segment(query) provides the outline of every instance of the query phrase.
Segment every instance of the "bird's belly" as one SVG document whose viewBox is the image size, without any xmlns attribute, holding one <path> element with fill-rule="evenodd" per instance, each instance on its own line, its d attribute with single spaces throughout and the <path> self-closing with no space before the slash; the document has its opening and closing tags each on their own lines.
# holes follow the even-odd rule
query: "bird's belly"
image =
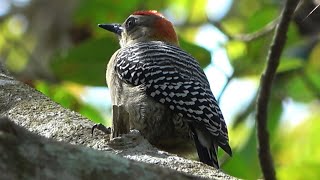
<svg viewBox="0 0 320 180">
<path fill-rule="evenodd" d="M 130 124 L 130 129 L 135 129 L 139 130 L 142 135 L 152 144 L 158 146 L 164 147 L 168 147 L 173 145 L 177 142 L 182 142 L 187 143 L 188 141 L 192 142 L 189 133 L 189 127 L 186 121 L 171 110 L 163 104 L 157 102 L 145 93 L 144 87 L 140 86 L 132 86 L 125 83 L 121 83 L 121 88 L 115 88 L 113 93 L 113 97 L 118 97 L 112 101 L 114 105 L 122 105 L 129 114 L 128 118 L 130 119 L 124 121 Z"/>
</svg>

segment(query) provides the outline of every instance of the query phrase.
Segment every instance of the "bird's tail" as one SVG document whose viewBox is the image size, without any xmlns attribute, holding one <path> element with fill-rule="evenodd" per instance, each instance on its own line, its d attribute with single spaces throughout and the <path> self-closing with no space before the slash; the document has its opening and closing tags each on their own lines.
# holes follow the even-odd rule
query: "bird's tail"
<svg viewBox="0 0 320 180">
<path fill-rule="evenodd" d="M 218 169 L 219 169 L 219 165 L 218 161 L 217 154 L 218 145 L 211 140 L 210 135 L 209 137 L 204 134 L 203 131 L 200 130 L 195 128 L 191 128 L 192 133 L 195 144 L 199 158 L 200 161 L 206 164 L 214 167 Z"/>
<path fill-rule="evenodd" d="M 196 145 L 197 151 L 199 158 L 200 161 L 206 164 L 214 167 L 218 169 L 219 169 L 219 165 L 217 157 L 217 152 L 215 148 L 213 147 L 209 148 L 202 145 L 197 138 L 194 137 L 195 145 Z"/>
</svg>

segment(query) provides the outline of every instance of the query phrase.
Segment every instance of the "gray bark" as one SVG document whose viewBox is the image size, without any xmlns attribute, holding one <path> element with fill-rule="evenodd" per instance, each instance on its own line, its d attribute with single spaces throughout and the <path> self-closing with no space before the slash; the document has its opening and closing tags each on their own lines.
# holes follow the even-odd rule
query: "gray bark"
<svg viewBox="0 0 320 180">
<path fill-rule="evenodd" d="M 148 143 L 138 132 L 134 130 L 127 134 L 110 141 L 108 136 L 96 130 L 94 136 L 91 136 L 91 128 L 94 124 L 89 120 L 77 113 L 64 108 L 39 92 L 11 77 L 6 70 L 2 67 L 0 62 L 0 118 L 0 165 L 0 179 L 127 179 L 194 179 L 199 177 L 217 179 L 236 179 L 220 171 L 196 161 L 186 159 L 157 149 Z"/>
</svg>

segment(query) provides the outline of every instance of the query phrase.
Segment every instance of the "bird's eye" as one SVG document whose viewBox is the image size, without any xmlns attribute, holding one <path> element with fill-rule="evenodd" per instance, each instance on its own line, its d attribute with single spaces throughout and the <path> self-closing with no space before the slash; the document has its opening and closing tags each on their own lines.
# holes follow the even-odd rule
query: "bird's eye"
<svg viewBox="0 0 320 180">
<path fill-rule="evenodd" d="M 130 17 L 127 21 L 126 24 L 126 30 L 129 31 L 136 25 L 136 19 L 134 17 Z"/>
</svg>

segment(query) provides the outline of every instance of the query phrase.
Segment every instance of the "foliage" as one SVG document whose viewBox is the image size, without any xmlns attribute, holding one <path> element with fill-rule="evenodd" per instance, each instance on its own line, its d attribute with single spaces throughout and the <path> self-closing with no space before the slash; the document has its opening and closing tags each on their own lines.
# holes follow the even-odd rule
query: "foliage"
<svg viewBox="0 0 320 180">
<path fill-rule="evenodd" d="M 181 47 L 197 58 L 203 68 L 211 64 L 211 55 L 216 51 L 207 49 L 196 44 L 196 38 L 200 28 L 206 25 L 214 26 L 228 37 L 227 41 L 222 43 L 208 37 L 207 41 L 214 43 L 220 48 L 226 49 L 229 61 L 233 69 L 233 75 L 227 78 L 241 80 L 246 78 L 258 82 L 265 64 L 266 58 L 283 1 L 260 0 L 262 1 L 249 0 L 233 1 L 232 7 L 223 19 L 216 20 L 211 14 L 209 4 L 206 0 L 149 1 L 135 0 L 130 1 L 80 0 L 73 4 L 66 14 L 67 23 L 61 20 L 51 26 L 45 21 L 34 23 L 37 19 L 27 13 L 38 12 L 36 8 L 43 8 L 47 3 L 37 4 L 35 0 L 31 0 L 30 6 L 26 5 L 20 13 L 25 15 L 29 24 L 36 25 L 23 32 L 12 31 L 12 19 L 16 15 L 14 11 L 0 19 L 0 60 L 4 59 L 7 66 L 18 78 L 34 86 L 39 90 L 64 106 L 79 112 L 96 122 L 105 122 L 108 117 L 104 117 L 94 106 L 86 103 L 80 98 L 84 88 L 88 86 L 105 86 L 105 72 L 107 61 L 119 47 L 117 38 L 111 34 L 98 28 L 96 24 L 108 22 L 123 22 L 128 15 L 139 9 L 156 9 L 164 13 L 176 26 L 180 41 Z M 318 154 L 320 150 L 317 141 L 319 126 L 319 114 L 315 109 L 319 109 L 320 89 L 320 45 L 318 35 L 302 33 L 306 32 L 307 24 L 313 19 L 311 14 L 310 21 L 295 20 L 290 26 L 287 38 L 287 42 L 275 80 L 269 106 L 268 123 L 271 137 L 271 146 L 277 173 L 278 179 L 316 179 L 320 177 L 320 173 L 316 169 L 319 165 L 320 159 Z M 234 156 L 226 160 L 222 167 L 225 172 L 236 177 L 247 179 L 256 179 L 262 177 L 258 162 L 257 151 L 256 132 L 254 120 L 255 111 L 253 98 L 246 107 L 242 108 L 230 122 L 229 128 L 231 145 L 233 149 Z M 303 103 L 309 113 L 298 126 L 289 119 L 283 119 L 287 101 Z M 47 31 L 46 26 L 59 30 L 66 29 L 60 34 L 48 34 L 49 38 L 42 42 L 43 34 L 37 32 Z M 45 67 L 41 73 L 36 74 L 29 69 L 32 65 L 41 68 Z M 55 8 L 56 13 L 65 6 L 62 2 L 54 1 L 58 6 L 49 8 Z M 37 59 L 47 60 L 44 67 Z M 53 40 L 63 37 L 63 41 L 58 43 Z M 41 49 L 42 55 L 37 51 L 38 46 L 47 48 Z M 47 18 L 55 16 L 48 11 Z M 22 27 L 23 23 L 18 23 L 15 27 Z M 245 93 L 238 96 L 251 96 Z M 227 102 L 232 105 L 238 102 Z M 298 18 L 300 10 L 296 11 Z M 49 44 L 40 44 L 44 42 Z"/>
<path fill-rule="evenodd" d="M 36 81 L 35 84 L 35 88 L 47 96 L 52 98 L 53 101 L 57 102 L 64 107 L 79 112 L 86 117 L 92 120 L 96 123 L 105 123 L 105 121 L 103 117 L 99 112 L 99 111 L 92 106 L 91 105 L 82 103 L 80 99 L 79 98 L 79 94 L 84 91 L 82 87 L 75 84 L 69 83 L 63 83 L 59 85 L 51 84 L 41 81 Z"/>
</svg>

